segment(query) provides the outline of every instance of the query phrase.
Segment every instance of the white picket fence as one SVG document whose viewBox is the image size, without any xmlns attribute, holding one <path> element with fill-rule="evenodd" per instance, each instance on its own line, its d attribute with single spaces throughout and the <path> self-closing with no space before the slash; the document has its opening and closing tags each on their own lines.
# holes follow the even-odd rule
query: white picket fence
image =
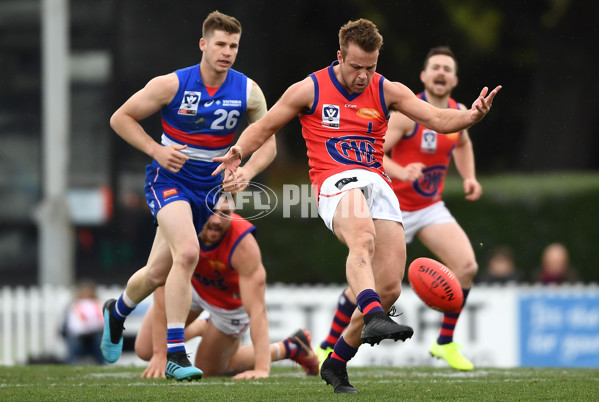
<svg viewBox="0 0 599 402">
<path fill-rule="evenodd" d="M 553 366 L 568 367 L 599 367 L 599 284 L 551 287 L 516 285 L 503 286 L 476 286 L 470 294 L 456 330 L 456 340 L 464 344 L 466 354 L 477 367 Z M 32 360 L 51 356 L 61 358 L 67 353 L 60 331 L 66 308 L 72 297 L 72 289 L 47 286 L 29 288 L 0 286 L 0 365 L 26 364 Z M 342 285 L 300 286 L 274 284 L 267 286 L 266 299 L 271 341 L 280 341 L 301 326 L 311 331 L 314 346 L 326 337 Z M 361 347 L 351 365 L 430 366 L 446 367 L 446 363 L 431 358 L 428 353 L 429 346 L 437 336 L 440 325 L 441 314 L 425 306 L 407 285 L 396 305 L 397 311 L 404 314 L 395 319 L 414 328 L 414 337 L 404 343 L 383 342 L 375 348 Z M 126 321 L 125 336 L 133 339 L 153 298 L 149 297 L 136 308 Z M 124 287 L 98 287 L 98 296 L 100 300 L 119 296 Z M 129 351 L 118 361 L 120 365 L 146 364 Z M 193 358 L 199 339 L 194 339 L 186 348 Z"/>
<path fill-rule="evenodd" d="M 11 365 L 15 363 L 24 364 L 30 356 L 37 357 L 58 351 L 64 348 L 58 341 L 59 328 L 57 324 L 64 316 L 64 310 L 70 299 L 70 292 L 64 288 L 57 289 L 49 287 L 39 288 L 28 288 L 20 287 L 13 289 L 4 286 L 0 291 L 0 309 L 2 318 L 1 325 L 2 357 L 2 364 Z"/>
<path fill-rule="evenodd" d="M 74 290 L 66 287 L 56 286 L 28 287 L 14 287 L 2 286 L 0 292 L 0 364 L 5 365 L 25 364 L 29 361 L 39 359 L 56 358 L 61 359 L 66 356 L 66 345 L 60 333 L 68 304 L 72 301 Z M 98 287 L 98 295 L 101 300 L 117 296 L 122 292 L 123 288 L 115 286 L 113 287 Z M 136 331 L 141 321 L 140 317 L 135 317 L 128 325 L 128 330 Z M 140 313 L 145 313 L 145 309 L 140 309 Z"/>
</svg>

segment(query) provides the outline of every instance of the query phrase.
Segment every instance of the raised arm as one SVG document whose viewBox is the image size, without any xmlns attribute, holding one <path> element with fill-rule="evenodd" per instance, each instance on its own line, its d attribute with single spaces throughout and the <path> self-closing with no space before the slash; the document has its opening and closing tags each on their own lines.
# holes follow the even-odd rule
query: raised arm
<svg viewBox="0 0 599 402">
<path fill-rule="evenodd" d="M 187 147 L 183 145 L 165 147 L 150 137 L 138 122 L 158 112 L 161 108 L 172 100 L 178 89 L 179 82 L 175 73 L 165 75 L 156 77 L 148 82 L 146 86 L 130 97 L 120 108 L 115 111 L 110 120 L 110 125 L 116 133 L 131 145 L 153 158 L 163 167 L 173 172 L 177 172 L 189 158 L 178 151 Z"/>
<path fill-rule="evenodd" d="M 502 86 L 498 86 L 488 94 L 488 88 L 484 87 L 470 109 L 464 110 L 448 109 L 443 109 L 437 108 L 420 99 L 408 88 L 404 85 L 396 82 L 391 82 L 386 80 L 384 83 L 384 94 L 390 110 L 397 110 L 401 112 L 411 119 L 439 133 L 448 133 L 460 131 L 467 128 L 483 119 L 485 115 L 489 112 L 494 98 Z"/>
<path fill-rule="evenodd" d="M 281 128 L 301 112 L 311 106 L 314 98 L 314 86 L 311 78 L 307 78 L 302 81 L 294 84 L 286 90 L 282 96 L 272 108 L 268 111 L 264 117 L 249 126 L 241 135 L 237 142 L 229 151 L 225 156 L 212 159 L 222 164 L 212 173 L 215 175 L 226 169 L 234 172 L 240 164 L 242 158 L 246 157 L 254 152 Z"/>
<path fill-rule="evenodd" d="M 475 160 L 472 142 L 469 136 L 468 130 L 464 130 L 460 136 L 460 138 L 453 152 L 454 163 L 458 172 L 463 180 L 463 188 L 466 195 L 466 199 L 470 201 L 475 201 L 479 199 L 483 192 L 482 187 L 476 178 Z M 464 107 L 462 104 L 460 107 Z"/>
<path fill-rule="evenodd" d="M 250 331 L 254 352 L 254 369 L 237 374 L 234 378 L 241 379 L 263 378 L 268 377 L 270 370 L 270 343 L 265 298 L 266 272 L 262 263 L 260 250 L 254 235 L 248 234 L 240 241 L 231 258 L 231 265 L 239 274 L 239 283 L 242 301 L 250 319 Z"/>
</svg>

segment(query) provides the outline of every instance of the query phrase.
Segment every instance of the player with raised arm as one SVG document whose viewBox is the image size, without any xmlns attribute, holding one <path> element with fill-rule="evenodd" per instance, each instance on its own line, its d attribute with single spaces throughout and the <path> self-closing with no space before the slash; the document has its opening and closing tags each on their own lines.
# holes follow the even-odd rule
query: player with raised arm
<svg viewBox="0 0 599 402">
<path fill-rule="evenodd" d="M 241 34 L 241 24 L 233 17 L 214 11 L 204 20 L 199 47 L 203 54 L 200 63 L 150 80 L 146 86 L 130 97 L 113 115 L 110 122 L 116 133 L 129 143 L 154 159 L 146 168 L 146 199 L 158 226 L 147 265 L 131 275 L 125 290 L 117 300 L 108 300 L 104 306 L 105 325 L 101 349 L 107 362 L 117 362 L 122 350 L 122 336 L 124 321 L 136 306 L 158 287 L 164 284 L 167 323 L 167 360 L 166 377 L 181 380 L 201 379 L 202 371 L 189 363 L 183 340 L 184 328 L 192 298 L 190 281 L 198 260 L 200 249 L 197 235 L 210 215 L 218 198 L 219 191 L 214 191 L 221 183 L 222 177 L 211 175 L 216 165 L 211 158 L 224 155 L 234 139 L 241 118 L 246 115 L 250 123 L 259 120 L 266 112 L 266 101 L 258 85 L 241 73 L 231 68 L 237 56 Z M 270 163 L 276 154 L 275 138 L 264 145 L 236 175 L 246 182 Z M 160 144 L 144 131 L 139 121 L 157 112 L 161 112 L 163 133 Z"/>
<path fill-rule="evenodd" d="M 398 110 L 422 124 L 439 132 L 456 132 L 477 123 L 489 112 L 492 102 L 500 87 L 489 92 L 486 86 L 469 110 L 439 109 L 418 98 L 405 85 L 387 80 L 375 71 L 383 38 L 370 20 L 349 21 L 339 31 L 340 49 L 333 64 L 292 85 L 262 119 L 248 127 L 225 156 L 214 158 L 221 164 L 214 174 L 224 170 L 235 171 L 242 157 L 252 153 L 295 116 L 299 115 L 308 152 L 311 180 L 316 191 L 319 214 L 327 226 L 349 250 L 346 262 L 346 276 L 358 306 L 346 331 L 322 365 L 321 376 L 326 383 L 333 385 L 335 393 L 356 393 L 347 376 L 347 363 L 356 353 L 362 343 L 376 344 L 384 339 L 404 340 L 412 336 L 413 330 L 392 320 L 386 313 L 399 297 L 406 259 L 404 234 L 399 203 L 390 185 L 390 181 L 383 168 L 383 144 L 390 112 Z"/>
<path fill-rule="evenodd" d="M 391 151 L 391 158 L 385 155 L 384 166 L 392 181 L 392 187 L 401 205 L 407 244 L 416 237 L 455 273 L 462 287 L 465 303 L 478 268 L 473 249 L 468 237 L 442 201 L 442 195 L 446 174 L 452 157 L 463 180 L 463 186 L 467 201 L 477 201 L 482 194 L 482 188 L 476 178 L 473 147 L 467 129 L 441 135 L 401 113 L 391 113 L 384 147 L 385 151 Z M 458 83 L 457 72 L 457 61 L 449 46 L 431 48 L 425 58 L 420 77 L 425 90 L 416 96 L 440 109 L 466 110 L 465 106 L 451 98 L 452 91 Z M 461 346 L 453 340 L 454 331 L 461 311 L 444 313 L 439 336 L 430 349 L 430 355 L 446 360 L 451 367 L 461 370 L 473 370 L 473 365 L 461 352 Z M 340 297 L 328 336 L 315 350 L 321 362 L 344 330 L 355 307 L 356 301 L 348 287 Z"/>
</svg>

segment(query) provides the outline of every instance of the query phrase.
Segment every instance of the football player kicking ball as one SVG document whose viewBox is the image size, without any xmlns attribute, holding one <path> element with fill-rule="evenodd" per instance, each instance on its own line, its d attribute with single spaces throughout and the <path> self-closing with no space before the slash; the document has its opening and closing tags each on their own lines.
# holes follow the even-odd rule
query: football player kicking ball
<svg viewBox="0 0 599 402">
<path fill-rule="evenodd" d="M 385 156 L 384 167 L 393 181 L 392 186 L 399 200 L 404 222 L 406 242 L 410 243 L 415 236 L 455 273 L 462 287 L 465 303 L 478 267 L 473 249 L 467 236 L 446 207 L 441 197 L 447 168 L 453 156 L 458 171 L 462 178 L 467 201 L 479 200 L 483 189 L 476 179 L 472 144 L 466 129 L 446 135 L 440 135 L 400 113 L 392 113 L 384 145 L 385 151 L 391 150 L 391 158 Z M 458 103 L 450 97 L 453 89 L 457 84 L 457 63 L 451 49 L 447 47 L 439 47 L 429 50 L 420 76 L 425 88 L 417 97 L 439 108 L 466 109 L 464 105 Z M 453 368 L 461 370 L 473 370 L 473 364 L 460 352 L 461 346 L 453 340 L 454 331 L 461 311 L 453 313 L 444 313 L 438 338 L 429 349 L 431 355 L 444 360 Z M 321 362 L 346 327 L 357 304 L 352 292 L 346 289 L 340 297 L 334 319 L 328 336 L 315 351 Z"/>
<path fill-rule="evenodd" d="M 220 197 L 216 212 L 210 217 L 200 233 L 199 240 L 201 249 L 200 258 L 192 278 L 192 303 L 185 330 L 185 339 L 168 340 L 169 343 L 181 343 L 196 336 L 202 336 L 196 355 L 195 366 L 201 367 L 205 376 L 222 376 L 235 375 L 235 379 L 252 379 L 269 377 L 270 362 L 288 358 L 300 364 L 308 375 L 318 375 L 318 361 L 310 346 L 310 333 L 302 328 L 283 341 L 269 345 L 268 324 L 265 303 L 266 272 L 262 263 L 260 250 L 254 236 L 255 226 L 233 212 L 232 201 L 226 197 Z M 136 355 L 150 362 L 141 377 L 154 378 L 164 377 L 167 364 L 167 327 L 164 298 L 164 290 L 161 286 L 154 294 L 154 300 L 145 317 L 135 343 Z M 252 344 L 240 346 L 241 336 L 250 328 Z M 197 318 L 203 310 L 211 313 L 208 320 Z"/>
<path fill-rule="evenodd" d="M 249 126 L 225 156 L 212 159 L 221 163 L 213 175 L 225 170 L 235 172 L 243 157 L 251 154 L 293 118 L 299 116 L 310 165 L 310 177 L 317 194 L 318 211 L 326 226 L 347 246 L 346 277 L 358 305 L 345 332 L 336 343 L 333 351 L 323 363 L 320 374 L 325 382 L 333 386 L 335 393 L 358 393 L 348 380 L 347 365 L 363 343 L 377 344 L 384 339 L 405 340 L 413 335 L 412 328 L 396 323 L 387 314 L 401 293 L 401 283 L 405 270 L 406 250 L 400 205 L 383 168 L 383 145 L 390 111 L 400 111 L 422 124 L 442 133 L 458 132 L 478 122 L 490 111 L 493 99 L 501 87 L 490 91 L 485 87 L 469 110 L 439 109 L 418 98 L 406 85 L 387 80 L 375 71 L 383 39 L 372 21 L 361 19 L 348 22 L 339 31 L 339 51 L 333 64 L 290 86 L 264 117 Z"/>
</svg>

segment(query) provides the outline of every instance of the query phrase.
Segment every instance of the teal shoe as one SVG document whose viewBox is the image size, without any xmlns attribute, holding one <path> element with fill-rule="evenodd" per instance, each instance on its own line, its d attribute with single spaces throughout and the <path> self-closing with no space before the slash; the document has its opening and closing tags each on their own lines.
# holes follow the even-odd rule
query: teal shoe
<svg viewBox="0 0 599 402">
<path fill-rule="evenodd" d="M 188 380 L 186 381 L 199 380 L 203 377 L 203 371 L 195 367 L 190 363 L 185 352 L 175 352 L 177 353 L 168 354 L 167 357 L 168 361 L 166 366 L 165 375 L 167 379 L 174 379 L 178 381 Z"/>
<path fill-rule="evenodd" d="M 116 303 L 116 299 L 110 299 L 103 305 L 104 327 L 101 344 L 100 346 L 102 354 L 105 360 L 110 363 L 114 363 L 120 358 L 123 347 L 123 329 L 124 331 L 123 323 L 118 321 L 113 317 L 112 312 Z"/>
</svg>

